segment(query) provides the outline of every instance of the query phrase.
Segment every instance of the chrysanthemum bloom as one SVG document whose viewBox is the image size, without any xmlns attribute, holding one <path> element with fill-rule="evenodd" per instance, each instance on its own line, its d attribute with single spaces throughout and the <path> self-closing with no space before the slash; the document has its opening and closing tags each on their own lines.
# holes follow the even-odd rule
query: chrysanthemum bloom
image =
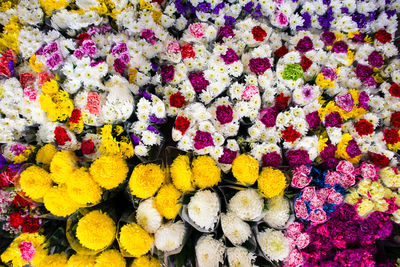
<svg viewBox="0 0 400 267">
<path fill-rule="evenodd" d="M 227 248 L 227 255 L 229 266 L 236 266 L 251 267 L 255 265 L 251 264 L 255 261 L 256 257 L 254 254 L 247 249 L 242 247 L 229 247 L 231 248 Z"/>
<path fill-rule="evenodd" d="M 155 239 L 149 234 L 145 230 L 135 223 L 125 224 L 120 230 L 119 242 L 122 249 L 123 249 L 134 257 L 139 257 L 147 253 L 151 248 Z"/>
<path fill-rule="evenodd" d="M 228 214 L 222 214 L 221 217 L 221 226 L 225 236 L 226 237 L 236 246 L 240 245 L 246 241 L 250 237 L 251 233 L 251 229 L 249 225 L 234 214 L 230 212 L 226 213 Z"/>
<path fill-rule="evenodd" d="M 241 183 L 245 185 L 250 185 L 254 184 L 258 177 L 259 173 L 259 164 L 257 160 L 250 156 L 245 154 L 241 154 L 240 156 L 236 157 L 232 164 L 232 172 L 234 177 Z"/>
<path fill-rule="evenodd" d="M 281 231 L 277 231 L 272 229 L 268 229 L 258 234 L 260 235 L 258 237 L 260 247 L 262 250 L 271 260 L 276 261 L 280 261 L 284 259 L 288 256 L 290 249 L 289 242 L 288 240 Z"/>
<path fill-rule="evenodd" d="M 92 250 L 100 250 L 105 248 L 112 244 L 114 240 L 116 231 L 115 221 L 106 214 L 98 210 L 95 210 L 90 212 L 80 219 L 77 226 L 76 231 L 76 236 L 82 246 Z"/>
<path fill-rule="evenodd" d="M 127 165 L 125 160 L 119 156 L 113 156 L 101 156 L 92 163 L 89 170 L 91 175 L 96 182 L 102 187 L 106 189 L 112 189 L 116 187 L 122 183 L 126 178 L 129 169 Z"/>
<path fill-rule="evenodd" d="M 200 156 L 193 160 L 192 165 L 192 170 L 193 178 L 194 182 L 197 187 L 202 188 L 211 187 L 218 184 L 221 180 L 221 172 L 215 161 L 211 157 L 205 156 Z"/>
<path fill-rule="evenodd" d="M 230 200 L 228 204 L 228 211 L 232 212 L 242 220 L 255 220 L 261 216 L 264 208 L 264 201 L 262 196 L 254 189 L 249 188 L 244 190 L 238 191 Z"/>
<path fill-rule="evenodd" d="M 94 181 L 88 171 L 84 167 L 76 170 L 67 182 L 67 190 L 70 197 L 76 202 L 83 205 L 90 204 L 96 204 L 100 202 L 102 193 L 101 189 L 98 184 Z"/>
<path fill-rule="evenodd" d="M 180 155 L 176 158 L 175 158 L 171 166 L 170 167 L 170 172 L 173 184 L 174 184 L 177 189 L 183 192 L 191 191 L 195 189 L 194 188 L 192 184 L 192 172 L 190 166 L 190 161 L 189 156 L 185 155 Z"/>
<path fill-rule="evenodd" d="M 191 220 L 199 226 L 208 230 L 213 229 L 218 219 L 219 208 L 219 201 L 218 197 L 216 193 L 209 190 L 202 191 L 198 191 L 194 196 L 192 196 L 188 205 L 188 214 Z"/>
<path fill-rule="evenodd" d="M 140 164 L 136 166 L 132 172 L 129 182 L 129 187 L 131 194 L 139 198 L 147 198 L 153 196 L 157 191 L 165 180 L 165 174 L 159 165 L 151 163 L 149 164 Z"/>
<path fill-rule="evenodd" d="M 142 227 L 149 233 L 155 233 L 162 223 L 162 217 L 157 210 L 154 205 L 154 198 L 149 198 L 139 204 L 138 208 L 136 211 L 136 220 L 138 224 Z"/>
<path fill-rule="evenodd" d="M 289 220 L 290 212 L 289 201 L 284 197 L 276 196 L 276 197 L 268 199 L 267 201 L 268 209 L 265 214 L 264 219 L 265 222 L 270 226 L 275 228 L 279 228 L 284 226 L 287 222 Z"/>
<path fill-rule="evenodd" d="M 271 198 L 281 194 L 284 190 L 286 187 L 286 178 L 282 171 L 275 169 L 271 167 L 267 167 L 262 170 L 258 179 L 258 187 L 261 193 L 267 198 Z"/>
<path fill-rule="evenodd" d="M 115 249 L 110 249 L 103 252 L 99 255 L 97 256 L 94 267 L 108 267 L 112 266 L 119 267 L 125 267 L 126 265 L 126 261 L 119 251 Z"/>
<path fill-rule="evenodd" d="M 145 255 L 147 256 L 142 256 L 134 259 L 134 260 L 131 265 L 131 267 L 144 267 L 142 266 L 151 267 L 160 267 L 162 266 L 159 260 L 149 255 Z"/>
<path fill-rule="evenodd" d="M 37 200 L 43 198 L 44 196 L 52 186 L 52 180 L 50 174 L 45 170 L 39 167 L 35 166 L 30 166 L 21 173 L 19 182 L 21 188 L 26 194 L 29 197 Z"/>
<path fill-rule="evenodd" d="M 182 245 L 186 230 L 185 227 L 184 223 L 181 221 L 179 221 L 175 223 L 169 223 L 162 226 L 158 229 L 155 235 L 155 246 L 160 250 L 166 252 L 172 251 L 178 248 Z"/>
<path fill-rule="evenodd" d="M 178 204 L 180 196 L 182 195 L 180 191 L 175 188 L 173 184 L 169 184 L 162 186 L 155 198 L 155 204 L 156 208 L 163 217 L 167 219 L 174 219 L 177 215 L 182 205 Z"/>
<path fill-rule="evenodd" d="M 58 253 L 54 254 L 45 256 L 43 260 L 37 265 L 35 266 L 42 267 L 52 267 L 67 266 L 68 258 L 66 253 Z"/>
<path fill-rule="evenodd" d="M 73 254 L 69 259 L 67 265 L 69 267 L 91 266 L 94 266 L 95 264 L 96 257 L 92 255 L 87 255 L 77 254 Z"/>
<path fill-rule="evenodd" d="M 77 158 L 75 154 L 73 152 L 69 151 L 58 151 L 54 156 L 50 164 L 50 169 L 53 181 L 59 184 L 65 183 L 70 177 L 74 171 L 77 167 Z"/>
<path fill-rule="evenodd" d="M 39 162 L 47 165 L 50 164 L 53 158 L 57 151 L 55 147 L 51 144 L 47 144 L 45 145 L 39 149 L 36 155 L 36 162 L 39 163 Z"/>
<path fill-rule="evenodd" d="M 51 213 L 56 216 L 63 217 L 70 215 L 82 206 L 76 202 L 71 199 L 67 192 L 67 188 L 64 184 L 63 186 L 54 187 L 49 190 L 43 198 L 43 202 L 47 210 Z"/>
<path fill-rule="evenodd" d="M 217 266 L 221 263 L 223 263 L 224 257 L 225 248 L 222 242 L 211 237 L 211 235 L 207 235 L 201 237 L 197 242 L 195 249 L 197 261 L 199 267 Z"/>
</svg>

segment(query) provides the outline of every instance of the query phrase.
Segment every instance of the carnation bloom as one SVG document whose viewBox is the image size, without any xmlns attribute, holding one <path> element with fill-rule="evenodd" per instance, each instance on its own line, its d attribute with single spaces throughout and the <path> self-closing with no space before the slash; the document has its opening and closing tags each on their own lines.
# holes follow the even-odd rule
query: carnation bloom
<svg viewBox="0 0 400 267">
<path fill-rule="evenodd" d="M 151 163 L 147 164 L 140 164 L 136 166 L 132 172 L 129 182 L 130 193 L 135 196 L 139 198 L 147 198 L 153 196 L 157 191 L 165 180 L 165 174 L 159 165 Z"/>
<path fill-rule="evenodd" d="M 49 212 L 56 216 L 63 217 L 67 216 L 71 214 L 81 207 L 81 205 L 71 199 L 67 192 L 67 186 L 57 186 L 59 187 L 54 187 L 48 190 L 48 191 L 44 197 L 43 200 L 45 207 Z"/>
<path fill-rule="evenodd" d="M 197 225 L 208 230 L 214 229 L 215 224 L 218 220 L 219 213 L 220 207 L 219 199 L 216 193 L 209 190 L 205 190 L 196 192 L 194 196 L 192 196 L 188 205 L 188 214 L 190 219 Z"/>
<path fill-rule="evenodd" d="M 197 262 L 200 267 L 209 267 L 213 266 L 217 267 L 221 263 L 223 263 L 225 248 L 222 242 L 211 237 L 211 235 L 205 235 L 200 238 L 197 242 L 195 249 Z"/>
<path fill-rule="evenodd" d="M 75 254 L 74 254 L 69 258 L 67 266 L 70 267 L 90 266 L 95 266 L 96 256 L 91 255 Z"/>
<path fill-rule="evenodd" d="M 268 225 L 274 228 L 283 228 L 289 219 L 290 215 L 290 205 L 288 200 L 284 197 L 277 196 L 266 200 L 268 201 L 267 202 L 267 206 L 268 208 L 265 213 L 264 220 Z"/>
<path fill-rule="evenodd" d="M 182 245 L 186 230 L 185 227 L 184 223 L 181 221 L 179 221 L 175 223 L 169 223 L 164 225 L 159 228 L 155 234 L 155 246 L 160 250 L 166 252 L 173 251 L 178 248 Z"/>
<path fill-rule="evenodd" d="M 129 169 L 127 165 L 125 160 L 119 156 L 113 155 L 108 156 L 106 155 L 102 155 L 92 163 L 89 170 L 90 174 L 97 183 L 102 187 L 106 189 L 112 189 L 116 187 L 122 183 L 126 178 Z"/>
<path fill-rule="evenodd" d="M 99 255 L 96 258 L 95 264 L 94 267 L 108 267 L 112 266 L 119 267 L 125 267 L 126 265 L 126 261 L 119 251 L 115 249 L 110 249 L 103 252 Z"/>
<path fill-rule="evenodd" d="M 285 259 L 288 255 L 290 251 L 290 248 L 288 240 L 281 231 L 277 231 L 272 229 L 268 229 L 258 234 L 258 241 L 262 251 L 273 261 L 281 261 Z"/>
<path fill-rule="evenodd" d="M 145 255 L 147 256 L 142 256 L 134 259 L 134 260 L 131 265 L 131 267 L 160 267 L 162 266 L 159 260 L 149 255 Z"/>
<path fill-rule="evenodd" d="M 193 160 L 192 165 L 192 172 L 194 183 L 197 187 L 202 188 L 211 187 L 217 185 L 221 180 L 221 172 L 215 161 L 211 157 L 207 156 L 199 156 Z"/>
<path fill-rule="evenodd" d="M 162 223 L 162 217 L 154 206 L 154 198 L 150 198 L 140 203 L 136 211 L 136 219 L 137 223 L 149 233 L 155 233 Z"/>
<path fill-rule="evenodd" d="M 57 151 L 55 147 L 51 144 L 47 144 L 45 145 L 39 149 L 36 155 L 36 162 L 38 163 L 42 163 L 47 165 L 50 164 L 53 158 Z"/>
<path fill-rule="evenodd" d="M 267 198 L 271 198 L 281 194 L 284 190 L 286 187 L 286 178 L 282 171 L 275 169 L 271 167 L 267 167 L 262 170 L 258 179 L 258 187 L 261 193 Z"/>
<path fill-rule="evenodd" d="M 43 198 L 44 196 L 52 186 L 52 180 L 50 174 L 45 170 L 39 167 L 35 166 L 30 166 L 21 173 L 19 182 L 21 189 L 25 192 L 27 196 L 37 200 Z"/>
<path fill-rule="evenodd" d="M 256 257 L 254 254 L 247 249 L 242 247 L 229 247 L 231 248 L 227 248 L 227 255 L 229 266 L 236 266 L 251 267 L 255 265 L 251 264 L 255 261 Z"/>
<path fill-rule="evenodd" d="M 155 198 L 155 206 L 156 208 L 163 217 L 167 219 L 174 219 L 177 215 L 182 205 L 178 203 L 181 196 L 181 192 L 176 189 L 173 184 L 167 184 L 163 186 L 162 186 L 160 190 L 158 192 Z"/>
<path fill-rule="evenodd" d="M 122 249 L 123 249 L 133 257 L 139 257 L 147 253 L 151 248 L 155 239 L 149 234 L 145 230 L 135 223 L 130 223 L 125 225 L 120 229 L 119 238 L 119 243 Z"/>
<path fill-rule="evenodd" d="M 116 227 L 113 219 L 109 217 L 106 213 L 98 210 L 93 210 L 82 217 L 78 222 L 76 230 L 76 236 L 82 246 L 91 250 L 100 250 L 105 248 L 112 244 L 114 240 L 116 231 Z"/>
<path fill-rule="evenodd" d="M 228 214 L 222 214 L 221 217 L 221 226 L 225 236 L 226 237 L 236 246 L 240 245 L 248 240 L 251 235 L 251 229 L 249 225 L 234 214 L 230 212 L 226 213 Z"/>
<path fill-rule="evenodd" d="M 179 155 L 177 158 L 176 157 L 170 167 L 170 172 L 173 184 L 174 184 L 177 189 L 183 192 L 191 191 L 195 189 L 194 188 L 192 184 L 192 172 L 190 167 L 189 156 L 185 155 Z"/>
<path fill-rule="evenodd" d="M 250 185 L 254 184 L 258 177 L 259 171 L 259 164 L 257 160 L 250 156 L 245 154 L 242 154 L 237 157 L 234 160 L 232 164 L 232 172 L 234 177 L 242 184 L 246 185 Z"/>
<path fill-rule="evenodd" d="M 50 164 L 50 169 L 53 181 L 59 184 L 65 183 L 69 178 L 77 167 L 77 158 L 73 152 L 67 151 L 58 151 L 54 156 Z"/>
<path fill-rule="evenodd" d="M 238 191 L 230 200 L 228 204 L 228 210 L 236 214 L 239 218 L 243 220 L 250 221 L 258 219 L 262 214 L 264 206 L 264 201 L 262 196 L 254 189 L 249 188 L 244 190 Z"/>
<path fill-rule="evenodd" d="M 98 184 L 94 181 L 88 171 L 84 168 L 80 168 L 75 171 L 67 182 L 67 190 L 70 197 L 76 202 L 83 205 L 90 204 L 96 204 L 100 202 L 102 193 L 101 189 Z"/>
</svg>

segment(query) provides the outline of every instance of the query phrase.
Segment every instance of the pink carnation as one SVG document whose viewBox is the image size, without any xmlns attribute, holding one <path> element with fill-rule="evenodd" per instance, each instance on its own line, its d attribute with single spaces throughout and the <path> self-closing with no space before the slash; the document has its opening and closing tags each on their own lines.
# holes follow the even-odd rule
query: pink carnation
<svg viewBox="0 0 400 267">
<path fill-rule="evenodd" d="M 258 88 L 255 86 L 247 86 L 244 90 L 241 96 L 244 99 L 249 101 L 253 96 L 259 93 Z"/>
<path fill-rule="evenodd" d="M 340 182 L 340 185 L 344 187 L 344 188 L 348 188 L 354 185 L 355 183 L 355 176 L 351 174 L 347 175 L 345 175 L 340 178 L 342 178 Z"/>
<path fill-rule="evenodd" d="M 287 26 L 288 24 L 288 20 L 286 16 L 281 12 L 280 12 L 276 15 L 276 19 L 278 23 L 282 26 Z"/>
<path fill-rule="evenodd" d="M 194 23 L 189 26 L 189 33 L 193 35 L 194 37 L 199 38 L 203 36 L 204 34 L 204 30 L 203 26 L 199 21 L 198 23 Z"/>
<path fill-rule="evenodd" d="M 180 52 L 180 47 L 178 42 L 176 41 L 172 41 L 174 42 L 170 42 L 167 47 L 167 53 L 171 54 L 174 53 Z"/>
<path fill-rule="evenodd" d="M 37 97 L 37 93 L 35 89 L 31 87 L 28 87 L 24 89 L 24 96 L 30 100 L 31 101 L 37 100 L 36 99 Z"/>
<path fill-rule="evenodd" d="M 310 201 L 310 208 L 313 209 L 322 209 L 325 200 L 324 197 L 320 196 L 317 193 Z"/>
<path fill-rule="evenodd" d="M 300 173 L 295 173 L 293 176 L 291 183 L 291 186 L 295 188 L 303 188 L 310 184 L 312 177 L 310 177 L 304 174 Z"/>
<path fill-rule="evenodd" d="M 302 194 L 301 198 L 305 201 L 310 201 L 316 194 L 316 192 L 315 187 L 307 187 L 302 190 Z"/>
<path fill-rule="evenodd" d="M 339 204 L 343 202 L 343 196 L 339 193 L 335 191 L 329 194 L 327 198 L 327 202 L 333 204 Z"/>
<path fill-rule="evenodd" d="M 354 172 L 354 168 L 353 164 L 348 161 L 347 161 L 341 160 L 343 161 L 340 161 L 336 168 L 336 170 L 340 172 L 340 173 L 345 175 L 346 174 L 352 174 Z"/>
<path fill-rule="evenodd" d="M 302 254 L 299 250 L 295 249 L 296 250 L 291 251 L 288 257 L 287 256 L 288 261 L 287 266 L 285 263 L 285 266 L 295 267 L 299 267 L 303 265 L 304 261 Z"/>
<path fill-rule="evenodd" d="M 87 98 L 87 103 L 85 107 L 91 114 L 94 114 L 99 115 L 100 113 L 101 106 L 100 105 L 100 96 L 95 92 L 89 92 Z"/>
<path fill-rule="evenodd" d="M 339 183 L 341 179 L 341 175 L 337 172 L 333 172 L 329 171 L 328 172 L 325 177 L 325 184 L 327 184 L 333 186 Z"/>
<path fill-rule="evenodd" d="M 297 222 L 294 222 L 290 224 L 287 229 L 286 234 L 287 237 L 293 239 L 293 240 L 297 239 L 297 238 L 301 233 L 302 228 L 303 230 L 303 225 L 301 223 Z"/>
<path fill-rule="evenodd" d="M 327 216 L 325 211 L 324 210 L 318 209 L 319 210 L 315 210 L 311 211 L 309 217 L 310 221 L 315 222 L 313 223 L 319 224 L 323 223 L 327 220 Z"/>
<path fill-rule="evenodd" d="M 308 218 L 308 214 L 306 205 L 302 199 L 298 198 L 295 202 L 294 207 L 296 215 L 299 218 L 306 219 Z"/>
<path fill-rule="evenodd" d="M 364 179 L 367 179 L 376 180 L 379 178 L 378 175 L 375 165 L 369 163 L 363 162 L 360 167 L 361 174 Z"/>
<path fill-rule="evenodd" d="M 306 233 L 300 233 L 297 238 L 296 237 L 295 243 L 299 249 L 303 249 L 308 246 L 308 245 L 310 242 L 310 236 Z"/>
<path fill-rule="evenodd" d="M 21 254 L 22 259 L 28 262 L 32 260 L 34 258 L 35 254 L 35 249 L 32 243 L 30 242 L 26 242 L 24 241 L 19 244 L 19 247 Z"/>
</svg>

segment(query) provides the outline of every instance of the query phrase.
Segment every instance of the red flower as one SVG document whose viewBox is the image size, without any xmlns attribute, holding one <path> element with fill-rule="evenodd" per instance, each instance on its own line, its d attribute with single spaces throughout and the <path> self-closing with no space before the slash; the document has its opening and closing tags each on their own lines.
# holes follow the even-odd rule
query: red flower
<svg viewBox="0 0 400 267">
<path fill-rule="evenodd" d="M 282 136 L 286 142 L 293 142 L 298 139 L 301 135 L 300 133 L 296 131 L 292 125 L 286 129 L 281 132 L 282 134 Z"/>
<path fill-rule="evenodd" d="M 24 219 L 21 214 L 22 213 L 16 212 L 14 212 L 9 215 L 9 222 L 11 227 L 13 228 L 17 228 L 23 224 L 24 220 Z"/>
<path fill-rule="evenodd" d="M 39 81 L 39 85 L 41 88 L 46 81 L 50 81 L 54 76 L 52 74 L 45 72 L 40 72 L 39 74 L 39 78 L 38 83 Z"/>
<path fill-rule="evenodd" d="M 372 162 L 380 168 L 384 168 L 384 167 L 388 166 L 389 162 L 390 162 L 389 158 L 382 154 L 378 154 L 370 152 L 369 155 Z"/>
<path fill-rule="evenodd" d="M 276 110 L 281 111 L 285 109 L 288 105 L 290 98 L 288 95 L 286 98 L 282 92 L 281 94 L 275 97 L 275 102 L 276 100 L 274 107 Z"/>
<path fill-rule="evenodd" d="M 373 134 L 374 128 L 373 124 L 364 119 L 363 119 L 361 120 L 354 125 L 356 126 L 354 126 L 356 130 L 360 136 Z"/>
<path fill-rule="evenodd" d="M 261 27 L 259 26 L 255 26 L 257 27 L 253 27 L 252 31 L 253 37 L 256 41 L 260 41 L 260 42 L 264 40 L 264 39 L 267 35 L 266 31 Z"/>
<path fill-rule="evenodd" d="M 85 33 L 81 33 L 77 38 L 77 42 L 79 45 L 80 47 L 83 43 L 83 41 L 84 41 L 91 38 L 91 37 L 88 33 L 84 32 Z"/>
<path fill-rule="evenodd" d="M 81 144 L 81 150 L 83 154 L 88 155 L 86 154 L 91 154 L 95 152 L 95 146 L 92 140 L 90 139 L 86 141 L 83 141 Z"/>
<path fill-rule="evenodd" d="M 182 108 L 185 104 L 185 97 L 179 92 L 176 93 L 171 95 L 170 98 L 170 106 L 178 108 Z"/>
<path fill-rule="evenodd" d="M 287 47 L 283 45 L 274 52 L 275 56 L 280 58 L 281 57 L 282 57 L 288 53 L 289 51 Z"/>
<path fill-rule="evenodd" d="M 17 194 L 12 202 L 12 203 L 16 208 L 23 207 L 31 207 L 32 203 L 27 200 L 24 198 Z"/>
<path fill-rule="evenodd" d="M 393 126 L 397 128 L 400 128 L 400 111 L 399 111 L 392 113 L 392 114 L 390 119 Z"/>
<path fill-rule="evenodd" d="M 24 219 L 24 221 L 22 227 L 22 232 L 25 233 L 34 233 L 38 231 L 40 227 L 40 222 L 38 218 L 34 218 L 29 216 L 26 216 Z"/>
<path fill-rule="evenodd" d="M 300 64 L 304 72 L 306 72 L 310 67 L 313 63 L 313 61 L 306 57 L 307 56 L 302 55 Z"/>
<path fill-rule="evenodd" d="M 153 3 L 158 3 L 160 6 L 163 2 L 163 0 L 152 0 Z"/>
<path fill-rule="evenodd" d="M 79 123 L 79 121 L 81 117 L 81 111 L 78 109 L 74 109 L 71 114 L 71 117 L 69 118 L 69 122 L 74 123 Z"/>
<path fill-rule="evenodd" d="M 175 124 L 175 128 L 178 130 L 182 133 L 182 135 L 186 132 L 190 125 L 190 121 L 185 117 L 181 116 L 178 116 L 176 119 Z"/>
<path fill-rule="evenodd" d="M 63 127 L 57 126 L 54 131 L 55 135 L 55 138 L 58 145 L 65 145 L 66 142 L 71 141 L 71 140 L 66 131 Z"/>
<path fill-rule="evenodd" d="M 28 86 L 33 84 L 35 81 L 35 76 L 31 73 L 27 72 L 25 73 L 21 73 L 20 76 L 20 81 L 22 88 L 24 88 Z"/>
<path fill-rule="evenodd" d="M 397 129 L 386 129 L 383 131 L 384 135 L 384 139 L 387 144 L 391 144 L 391 145 L 395 144 L 400 141 L 400 139 L 399 134 Z"/>
<path fill-rule="evenodd" d="M 400 97 L 400 87 L 397 83 L 393 83 L 392 85 L 391 83 L 391 86 L 389 90 L 389 93 L 392 95 L 390 96 L 396 97 Z"/>
<path fill-rule="evenodd" d="M 385 30 L 384 29 L 380 29 L 375 35 L 375 38 L 380 42 L 383 44 L 384 44 L 391 41 L 392 39 L 392 35 Z"/>
<path fill-rule="evenodd" d="M 195 52 L 193 51 L 193 47 L 189 44 L 187 44 L 181 47 L 181 54 L 183 59 L 190 58 L 194 58 L 195 56 Z"/>
<path fill-rule="evenodd" d="M 7 169 L 0 173 L 0 189 L 3 188 L 8 187 L 12 184 L 13 184 L 15 180 L 18 176 L 19 175 L 18 171 L 14 171 L 9 168 L 7 168 Z"/>
</svg>

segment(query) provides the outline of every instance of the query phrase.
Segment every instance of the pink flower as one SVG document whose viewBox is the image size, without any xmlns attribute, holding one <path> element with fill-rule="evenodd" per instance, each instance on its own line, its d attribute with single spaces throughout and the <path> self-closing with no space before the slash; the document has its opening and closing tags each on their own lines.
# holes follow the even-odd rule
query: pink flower
<svg viewBox="0 0 400 267">
<path fill-rule="evenodd" d="M 310 221 L 315 222 L 313 223 L 319 224 L 324 223 L 327 219 L 327 218 L 326 214 L 324 210 L 318 209 L 319 210 L 315 210 L 311 211 L 309 217 Z"/>
<path fill-rule="evenodd" d="M 259 94 L 258 88 L 255 86 L 247 86 L 244 90 L 241 96 L 244 99 L 249 101 L 254 95 Z"/>
<path fill-rule="evenodd" d="M 332 192 L 328 195 L 327 200 L 328 203 L 335 204 L 339 204 L 343 202 L 343 197 L 340 193 L 336 192 L 333 190 L 335 192 Z"/>
<path fill-rule="evenodd" d="M 378 175 L 377 171 L 375 167 L 375 165 L 369 163 L 363 162 L 360 167 L 362 177 L 365 179 L 377 180 L 379 178 Z"/>
<path fill-rule="evenodd" d="M 303 265 L 304 260 L 301 252 L 297 249 L 294 250 L 293 249 L 287 258 L 288 260 L 288 266 L 293 267 L 299 267 Z"/>
<path fill-rule="evenodd" d="M 310 184 L 312 177 L 310 177 L 302 173 L 295 173 L 293 176 L 291 183 L 292 187 L 297 188 L 303 188 Z"/>
<path fill-rule="evenodd" d="M 21 254 L 22 259 L 28 262 L 32 260 L 35 255 L 35 249 L 32 243 L 30 242 L 26 242 L 24 241 L 19 244 L 19 247 Z"/>
<path fill-rule="evenodd" d="M 339 183 L 341 179 L 341 175 L 337 172 L 333 172 L 329 171 L 328 172 L 325 177 L 325 184 L 327 184 L 333 186 Z"/>
<path fill-rule="evenodd" d="M 91 114 L 94 114 L 99 115 L 100 113 L 101 106 L 100 105 L 100 96 L 95 92 L 89 92 L 87 98 L 87 103 L 85 107 Z"/>
<path fill-rule="evenodd" d="M 295 202 L 294 207 L 296 215 L 299 218 L 306 219 L 308 218 L 308 214 L 306 205 L 302 199 L 298 198 Z"/>
<path fill-rule="evenodd" d="M 317 193 L 310 201 L 310 208 L 313 209 L 319 209 L 323 207 L 324 202 L 324 198 L 320 196 Z"/>
<path fill-rule="evenodd" d="M 353 164 L 347 161 L 341 160 L 343 161 L 340 161 L 336 168 L 336 170 L 340 172 L 340 173 L 345 175 L 346 174 L 352 174 L 354 172 L 354 168 Z"/>
<path fill-rule="evenodd" d="M 194 37 L 199 38 L 203 36 L 204 34 L 204 30 L 203 26 L 199 21 L 198 23 L 194 23 L 189 26 L 189 33 L 193 35 Z"/>
<path fill-rule="evenodd" d="M 301 223 L 297 222 L 292 222 L 288 227 L 286 231 L 286 235 L 289 239 L 290 238 L 294 240 L 297 239 L 300 234 L 301 234 L 301 230 L 303 229 L 303 225 Z"/>
<path fill-rule="evenodd" d="M 26 87 L 24 90 L 24 96 L 30 100 L 31 101 L 32 101 L 36 100 L 37 96 L 37 93 L 35 89 L 31 87 Z"/>
<path fill-rule="evenodd" d="M 300 233 L 297 238 L 296 237 L 295 243 L 299 249 L 303 249 L 308 246 L 308 245 L 310 242 L 310 238 L 308 234 L 306 233 Z"/>
<path fill-rule="evenodd" d="M 286 16 L 281 12 L 279 12 L 276 16 L 276 21 L 282 26 L 287 26 L 288 24 L 288 20 Z"/>
<path fill-rule="evenodd" d="M 355 176 L 351 174 L 350 175 L 346 175 L 342 176 L 342 178 L 340 182 L 340 186 L 341 184 L 344 188 L 348 188 L 355 184 Z"/>
<path fill-rule="evenodd" d="M 305 201 L 310 201 L 316 194 L 316 192 L 315 187 L 307 187 L 302 190 L 302 194 L 301 198 Z"/>
<path fill-rule="evenodd" d="M 180 52 L 180 47 L 178 42 L 176 41 L 172 41 L 174 42 L 170 42 L 167 47 L 167 53 L 172 54 L 172 53 L 176 53 Z"/>
</svg>

